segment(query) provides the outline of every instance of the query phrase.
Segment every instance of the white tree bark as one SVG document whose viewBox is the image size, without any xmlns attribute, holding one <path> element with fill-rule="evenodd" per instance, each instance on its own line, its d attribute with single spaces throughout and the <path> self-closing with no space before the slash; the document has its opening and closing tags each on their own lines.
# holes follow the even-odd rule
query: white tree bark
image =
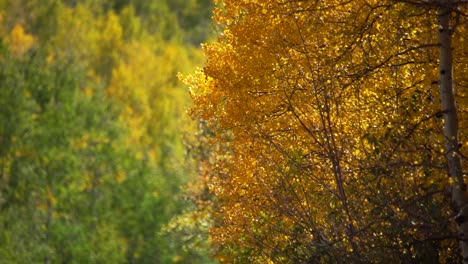
<svg viewBox="0 0 468 264">
<path fill-rule="evenodd" d="M 440 7 L 438 11 L 439 34 L 438 34 L 440 50 L 439 74 L 441 103 L 444 123 L 445 150 L 448 167 L 448 174 L 452 181 L 452 200 L 455 206 L 456 214 L 455 220 L 458 226 L 458 235 L 463 261 L 463 263 L 468 264 L 468 200 L 466 192 L 467 188 L 463 178 L 461 159 L 459 152 L 459 135 L 457 110 L 454 93 L 453 74 L 453 64 L 451 40 L 452 36 L 452 30 L 450 26 L 451 9 L 447 7 Z"/>
</svg>

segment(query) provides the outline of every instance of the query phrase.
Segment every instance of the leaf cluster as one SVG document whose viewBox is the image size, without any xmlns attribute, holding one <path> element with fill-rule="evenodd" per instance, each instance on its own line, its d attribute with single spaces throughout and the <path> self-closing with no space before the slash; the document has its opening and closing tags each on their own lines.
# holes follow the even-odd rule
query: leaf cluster
<svg viewBox="0 0 468 264">
<path fill-rule="evenodd" d="M 225 29 L 217 42 L 204 45 L 207 60 L 205 67 L 197 73 L 186 78 L 195 104 L 191 111 L 192 116 L 205 122 L 213 133 L 210 156 L 204 164 L 210 198 L 208 204 L 214 219 L 211 234 L 221 262 L 249 263 L 380 263 L 385 262 L 408 263 L 438 260 L 448 263 L 456 260 L 457 242 L 456 227 L 450 206 L 450 182 L 446 172 L 444 142 L 437 86 L 438 72 L 437 15 L 434 10 L 392 1 L 227 1 L 221 1 L 215 13 L 215 19 Z M 464 143 L 466 136 L 464 94 L 467 88 L 464 75 L 466 53 L 464 33 L 467 25 L 465 17 L 460 17 L 457 31 L 453 34 L 455 55 L 455 82 L 461 114 L 460 132 Z"/>
</svg>

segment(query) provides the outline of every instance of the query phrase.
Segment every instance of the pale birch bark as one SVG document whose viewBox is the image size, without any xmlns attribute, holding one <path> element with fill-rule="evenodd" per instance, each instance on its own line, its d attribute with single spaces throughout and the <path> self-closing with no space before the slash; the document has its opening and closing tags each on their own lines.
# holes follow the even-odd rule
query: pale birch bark
<svg viewBox="0 0 468 264">
<path fill-rule="evenodd" d="M 467 204 L 468 200 L 466 192 L 466 185 L 463 178 L 461 159 L 459 152 L 459 133 L 457 111 L 454 92 L 453 76 L 453 64 L 451 40 L 452 36 L 452 30 L 450 27 L 451 10 L 447 7 L 440 7 L 438 12 L 440 56 L 439 69 L 440 93 L 444 124 L 445 150 L 448 167 L 448 173 L 452 182 L 452 200 L 455 206 L 456 220 L 458 227 L 458 235 L 463 261 L 463 263 L 468 264 L 468 211 Z"/>
</svg>

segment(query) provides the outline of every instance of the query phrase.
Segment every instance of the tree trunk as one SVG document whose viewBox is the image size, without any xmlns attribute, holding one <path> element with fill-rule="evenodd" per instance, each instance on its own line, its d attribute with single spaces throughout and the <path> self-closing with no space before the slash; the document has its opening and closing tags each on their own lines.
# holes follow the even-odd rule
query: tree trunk
<svg viewBox="0 0 468 264">
<path fill-rule="evenodd" d="M 468 199 L 466 193 L 466 185 L 463 178 L 461 159 L 459 152 L 458 124 L 457 111 L 455 100 L 453 79 L 452 74 L 453 63 L 451 42 L 452 32 L 450 25 L 451 9 L 447 7 L 440 7 L 438 15 L 439 30 L 440 60 L 439 70 L 440 86 L 440 93 L 444 124 L 445 152 L 448 165 L 448 173 L 452 183 L 452 200 L 455 206 L 456 220 L 458 227 L 458 235 L 463 259 L 463 263 L 468 264 L 468 210 L 467 205 Z"/>
</svg>

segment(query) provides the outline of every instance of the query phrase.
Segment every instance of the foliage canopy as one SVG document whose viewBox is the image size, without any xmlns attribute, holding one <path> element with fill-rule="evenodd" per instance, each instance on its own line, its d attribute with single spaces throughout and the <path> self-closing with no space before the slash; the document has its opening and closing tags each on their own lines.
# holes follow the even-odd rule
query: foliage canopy
<svg viewBox="0 0 468 264">
<path fill-rule="evenodd" d="M 452 191 L 466 198 L 466 185 L 455 177 L 447 177 L 447 161 L 453 156 L 464 158 L 467 139 L 467 83 L 466 6 L 460 1 L 447 1 L 447 6 L 436 1 L 312 1 L 262 0 L 244 1 L 224 0 L 219 2 L 215 10 L 215 19 L 224 29 L 217 42 L 204 45 L 207 62 L 202 70 L 186 78 L 195 104 L 191 111 L 192 116 L 207 124 L 207 140 L 211 142 L 211 155 L 206 159 L 201 175 L 200 207 L 211 212 L 214 218 L 211 233 L 220 261 L 228 263 L 383 263 L 424 263 L 436 260 L 445 263 L 460 261 L 458 245 L 465 235 L 458 233 L 455 220 L 467 207 L 451 197 Z M 444 109 L 440 104 L 439 79 L 443 73 L 438 36 L 444 30 L 452 30 L 454 82 L 458 105 L 459 138 L 444 138 L 443 128 L 448 116 L 457 112 Z M 440 18 L 446 16 L 451 22 L 450 29 L 441 27 Z"/>
</svg>

